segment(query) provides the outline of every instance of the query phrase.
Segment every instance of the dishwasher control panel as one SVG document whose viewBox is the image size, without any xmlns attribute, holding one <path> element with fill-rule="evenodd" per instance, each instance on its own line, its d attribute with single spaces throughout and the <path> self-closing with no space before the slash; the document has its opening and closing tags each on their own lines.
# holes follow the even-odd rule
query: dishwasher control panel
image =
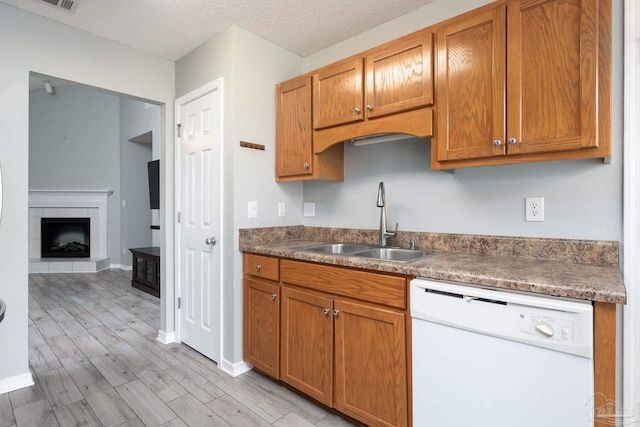
<svg viewBox="0 0 640 427">
<path fill-rule="evenodd" d="M 560 317 L 555 317 L 545 316 L 525 311 L 519 312 L 518 326 L 519 330 L 526 334 L 551 340 L 570 342 L 574 342 L 574 322 L 568 319 L 564 319 Z"/>
</svg>

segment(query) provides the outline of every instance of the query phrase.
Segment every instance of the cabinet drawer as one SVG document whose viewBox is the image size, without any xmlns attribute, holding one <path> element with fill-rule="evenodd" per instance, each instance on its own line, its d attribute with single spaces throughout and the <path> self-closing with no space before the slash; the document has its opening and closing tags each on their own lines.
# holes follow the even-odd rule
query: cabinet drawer
<svg viewBox="0 0 640 427">
<path fill-rule="evenodd" d="M 282 260 L 281 267 L 281 274 L 282 282 L 333 294 L 355 298 L 361 300 L 403 309 L 406 309 L 407 303 L 406 293 L 407 281 L 405 277 L 349 269 L 337 267 L 290 260 Z"/>
<path fill-rule="evenodd" d="M 244 254 L 244 274 L 277 281 L 279 280 L 279 259 L 277 258 L 269 257 L 261 255 L 249 254 Z"/>
</svg>

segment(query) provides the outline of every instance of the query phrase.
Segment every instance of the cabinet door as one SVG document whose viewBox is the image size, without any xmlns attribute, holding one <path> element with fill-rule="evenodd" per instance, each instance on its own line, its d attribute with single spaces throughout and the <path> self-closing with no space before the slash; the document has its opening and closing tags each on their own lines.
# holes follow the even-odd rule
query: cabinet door
<svg viewBox="0 0 640 427">
<path fill-rule="evenodd" d="M 566 151 L 598 146 L 597 78 L 598 54 L 598 0 L 523 0 L 508 5 L 507 14 L 507 77 L 507 135 L 509 139 L 508 154 Z"/>
<path fill-rule="evenodd" d="M 428 32 L 403 38 L 380 47 L 374 53 L 367 56 L 365 61 L 366 79 L 366 95 L 365 106 L 367 118 L 373 118 L 387 115 L 422 107 L 433 104 L 432 52 L 433 36 L 432 32 Z"/>
<path fill-rule="evenodd" d="M 244 330 L 243 335 L 244 359 L 258 369 L 278 379 L 279 371 L 279 343 L 280 331 L 279 327 L 280 311 L 280 298 L 278 285 L 261 280 L 246 277 L 244 281 Z"/>
<path fill-rule="evenodd" d="M 311 76 L 302 76 L 279 84 L 276 88 L 276 176 L 281 177 L 300 175 L 311 175 L 313 171 L 312 157 L 311 98 Z"/>
<path fill-rule="evenodd" d="M 335 326 L 335 408 L 340 411 L 371 426 L 408 426 L 408 398 L 405 314 L 362 304 L 336 300 L 334 304 L 337 314 L 334 318 Z"/>
<path fill-rule="evenodd" d="M 331 299 L 316 293 L 299 291 L 283 286 L 282 291 L 281 342 L 281 380 L 322 403 L 331 407 L 333 395 L 333 318 L 332 314 L 333 304 Z"/>
<path fill-rule="evenodd" d="M 318 129 L 360 121 L 364 120 L 363 103 L 363 58 L 342 61 L 322 69 L 313 75 L 313 123 L 314 129 Z"/>
<path fill-rule="evenodd" d="M 436 121 L 435 138 L 437 146 L 435 150 L 437 161 L 482 158 L 506 154 L 504 137 L 505 133 L 505 57 L 506 53 L 505 28 L 505 8 L 502 6 L 461 20 L 456 20 L 437 31 L 437 62 Z"/>
</svg>

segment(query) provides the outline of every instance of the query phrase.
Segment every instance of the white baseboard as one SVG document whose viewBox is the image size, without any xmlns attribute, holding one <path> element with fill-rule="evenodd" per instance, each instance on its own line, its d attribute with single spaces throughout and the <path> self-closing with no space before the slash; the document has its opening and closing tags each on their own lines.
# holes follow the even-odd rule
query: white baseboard
<svg viewBox="0 0 640 427">
<path fill-rule="evenodd" d="M 167 332 L 160 330 L 158 332 L 157 342 L 158 341 L 164 344 L 168 344 L 176 342 L 176 333 L 174 332 Z"/>
<path fill-rule="evenodd" d="M 234 377 L 236 377 L 254 368 L 249 364 L 244 361 L 239 362 L 234 364 L 224 359 L 223 358 L 219 365 L 219 367 L 221 370 Z"/>
<path fill-rule="evenodd" d="M 130 271 L 132 270 L 132 266 L 125 265 L 119 264 L 111 264 L 110 267 L 112 269 L 120 269 L 126 271 Z"/>
<path fill-rule="evenodd" d="M 8 393 L 9 392 L 34 385 L 34 381 L 31 372 L 23 374 L 1 380 L 0 381 L 0 394 Z"/>
</svg>

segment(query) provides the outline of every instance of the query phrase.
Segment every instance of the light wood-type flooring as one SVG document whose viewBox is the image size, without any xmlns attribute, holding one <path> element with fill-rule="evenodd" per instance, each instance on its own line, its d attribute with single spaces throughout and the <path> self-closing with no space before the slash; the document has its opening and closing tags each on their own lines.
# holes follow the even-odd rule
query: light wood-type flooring
<svg viewBox="0 0 640 427">
<path fill-rule="evenodd" d="M 253 371 L 234 378 L 219 370 L 215 363 L 185 345 L 177 344 L 164 345 L 156 340 L 160 321 L 160 300 L 130 287 L 130 272 L 113 269 L 97 273 L 51 274 L 30 274 L 29 279 L 29 361 L 35 382 L 34 386 L 0 395 L 0 427 L 97 426 L 115 427 L 160 426 L 172 427 L 185 426 L 293 426 L 349 426 L 349 422 L 273 381 Z"/>
</svg>

